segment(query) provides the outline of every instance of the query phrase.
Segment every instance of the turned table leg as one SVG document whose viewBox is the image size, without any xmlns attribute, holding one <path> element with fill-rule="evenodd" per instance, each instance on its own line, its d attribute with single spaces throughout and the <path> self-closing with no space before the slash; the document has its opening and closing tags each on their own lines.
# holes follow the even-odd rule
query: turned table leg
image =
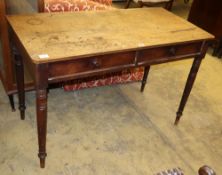
<svg viewBox="0 0 222 175">
<path fill-rule="evenodd" d="M 15 60 L 16 79 L 17 85 L 18 94 L 19 104 L 20 116 L 23 121 L 25 118 L 25 108 L 26 110 L 25 102 L 25 98 L 24 81 L 24 71 L 22 58 L 19 54 L 15 54 L 14 56 Z"/>
<path fill-rule="evenodd" d="M 142 81 L 141 90 L 139 91 L 143 92 L 146 84 L 148 75 L 150 68 L 150 66 L 147 66 L 146 68 L 145 66 L 144 73 Z"/>
<path fill-rule="evenodd" d="M 13 94 L 12 94 L 8 95 L 8 96 L 11 108 L 13 112 L 15 111 L 14 98 Z"/>
<path fill-rule="evenodd" d="M 45 167 L 45 159 L 47 155 L 46 150 L 46 143 L 47 123 L 47 90 L 48 86 L 47 65 L 37 65 L 36 68 L 35 86 L 36 88 L 36 105 L 37 123 L 38 137 L 39 151 L 38 156 L 40 160 L 40 167 L 43 168 Z"/>
<path fill-rule="evenodd" d="M 38 156 L 40 160 L 40 167 L 43 168 L 45 167 L 45 159 L 47 155 L 46 152 L 46 139 L 47 121 L 47 90 L 45 89 L 37 89 L 36 92 L 37 114 L 37 121 L 38 137 L 39 151 Z"/>
</svg>

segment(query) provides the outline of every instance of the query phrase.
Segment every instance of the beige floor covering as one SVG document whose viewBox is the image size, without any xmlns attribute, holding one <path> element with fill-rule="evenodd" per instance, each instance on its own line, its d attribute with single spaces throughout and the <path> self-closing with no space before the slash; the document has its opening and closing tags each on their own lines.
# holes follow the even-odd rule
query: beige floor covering
<svg viewBox="0 0 222 175">
<path fill-rule="evenodd" d="M 173 125 L 175 115 L 189 70 L 192 63 L 190 59 L 173 63 L 152 66 L 150 71 L 149 80 L 144 93 L 139 93 L 140 83 L 135 83 L 123 85 L 103 87 L 70 92 L 65 92 L 61 89 L 51 90 L 49 94 L 48 116 L 47 157 L 45 169 L 40 169 L 37 154 L 37 140 L 34 92 L 29 92 L 26 97 L 27 107 L 25 122 L 19 119 L 19 111 L 11 112 L 7 97 L 1 84 L 0 88 L 0 175 L 7 175 L 96 175 L 149 175 L 164 169 L 176 167 L 181 167 L 187 175 L 195 175 L 201 165 L 207 164 L 213 167 L 218 174 L 222 174 L 222 61 L 208 54 L 203 62 L 192 92 L 182 118 L 178 126 Z M 183 11 L 176 3 L 174 12 Z"/>
</svg>

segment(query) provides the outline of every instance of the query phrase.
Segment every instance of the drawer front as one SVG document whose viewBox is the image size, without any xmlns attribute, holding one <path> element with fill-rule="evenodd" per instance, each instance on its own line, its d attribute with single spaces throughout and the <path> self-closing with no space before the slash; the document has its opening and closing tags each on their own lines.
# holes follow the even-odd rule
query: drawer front
<svg viewBox="0 0 222 175">
<path fill-rule="evenodd" d="M 135 52 L 128 52 L 126 53 L 122 53 L 112 54 L 101 56 L 87 58 L 83 58 L 69 61 L 59 62 L 51 64 L 49 70 L 50 70 L 49 75 L 49 77 L 61 76 L 65 75 L 69 75 L 87 72 L 87 73 L 92 72 L 94 72 L 107 69 L 114 69 L 120 67 L 126 67 L 134 64 L 135 62 Z"/>
<path fill-rule="evenodd" d="M 176 46 L 166 46 L 158 48 L 153 48 L 146 50 L 140 52 L 138 58 L 137 57 L 138 63 L 138 65 L 142 65 L 148 63 L 159 63 L 168 62 L 171 60 L 186 58 L 188 58 L 199 53 L 200 52 L 202 43 L 200 42 L 196 43 L 188 44 L 174 45 Z"/>
</svg>

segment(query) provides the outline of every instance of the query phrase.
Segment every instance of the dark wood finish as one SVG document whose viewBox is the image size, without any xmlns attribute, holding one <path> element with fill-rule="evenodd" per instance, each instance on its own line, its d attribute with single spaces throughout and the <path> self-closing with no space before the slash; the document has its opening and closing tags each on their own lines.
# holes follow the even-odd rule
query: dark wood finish
<svg viewBox="0 0 222 175">
<path fill-rule="evenodd" d="M 40 160 L 40 167 L 43 168 L 45 167 L 45 159 L 47 155 L 46 152 L 46 139 L 47 119 L 47 104 L 48 84 L 48 64 L 44 64 L 42 65 L 35 65 L 37 66 L 32 65 L 34 73 L 35 73 L 35 78 L 34 76 L 35 81 L 36 99 L 37 126 L 38 134 L 38 139 L 39 151 L 38 156 Z M 24 75 L 24 71 L 22 58 L 19 54 L 15 54 L 16 76 L 17 84 L 18 88 L 19 104 L 20 115 L 22 120 L 26 119 L 25 118 L 25 106 Z M 15 36 L 14 39 L 18 42 L 17 38 Z"/>
<path fill-rule="evenodd" d="M 221 21 L 222 15 L 222 1 L 220 0 L 193 0 L 193 1 L 190 12 L 188 18 L 189 21 L 200 27 L 216 36 L 217 38 L 222 37 L 222 25 Z"/>
<path fill-rule="evenodd" d="M 218 58 L 222 58 L 222 38 L 220 39 L 219 39 L 215 47 L 213 54 L 213 56 L 218 56 Z"/>
<path fill-rule="evenodd" d="M 81 78 L 85 76 L 91 76 L 110 72 L 120 70 L 122 70 L 133 66 L 126 63 L 126 65 L 121 65 L 117 70 L 114 63 L 109 65 L 109 69 L 96 69 L 92 66 L 91 70 L 89 69 L 86 70 L 84 66 L 80 66 L 78 72 L 72 72 L 77 68 L 75 63 L 72 65 L 73 61 L 66 61 L 67 65 L 63 62 L 59 62 L 40 65 L 36 66 L 36 72 L 35 70 L 36 78 L 36 87 L 37 109 L 37 125 L 38 129 L 39 151 L 40 164 L 41 168 L 45 168 L 46 148 L 46 137 L 47 115 L 47 91 L 48 83 L 58 82 L 70 80 L 78 78 Z M 197 52 L 192 54 L 196 55 L 191 71 L 188 78 L 177 115 L 175 123 L 177 125 L 181 116 L 189 95 L 191 91 L 194 81 L 202 59 L 205 54 L 205 51 L 197 50 Z M 145 85 L 150 65 L 152 65 L 151 61 L 147 61 L 147 63 L 143 65 L 146 66 L 142 87 L 143 92 Z M 134 67 L 140 66 L 138 60 L 133 63 Z M 88 64 L 90 58 L 87 58 L 83 64 L 84 65 Z M 119 54 L 116 55 L 118 56 L 112 55 L 114 59 L 119 58 Z M 20 108 L 21 114 L 21 118 L 23 114 L 23 108 Z M 150 49 L 141 50 L 141 53 L 148 51 Z M 187 53 L 180 58 L 187 58 Z M 204 48 L 208 47 L 202 42 Z M 19 94 L 24 92 L 19 89 Z M 156 60 L 152 63 L 156 65 Z M 161 49 L 165 50 L 165 46 Z M 158 46 L 157 50 L 161 50 Z M 164 55 L 165 58 L 168 55 Z M 20 74 L 17 71 L 16 74 Z M 149 57 L 146 58 L 149 60 Z M 171 61 L 170 58 L 168 61 Z M 165 59 L 164 62 L 167 62 Z M 159 58 L 160 60 L 163 58 Z M 21 81 L 17 82 L 20 83 Z M 61 68 L 64 67 L 64 69 Z"/>
<path fill-rule="evenodd" d="M 12 111 L 13 113 L 15 110 L 14 99 L 12 98 L 14 98 L 12 94 L 10 95 L 8 95 L 9 100 Z"/>
<path fill-rule="evenodd" d="M 36 74 L 35 79 L 36 97 L 36 101 L 37 107 L 36 105 L 37 117 L 37 121 L 38 135 L 39 151 L 38 156 L 40 160 L 40 167 L 43 168 L 45 167 L 45 159 L 47 155 L 46 152 L 46 139 L 47 119 L 47 98 L 48 78 L 48 64 L 44 64 L 40 65 L 36 65 L 35 72 Z"/>
<path fill-rule="evenodd" d="M 2 49 L 3 53 L 2 54 L 4 62 L 4 68 L 0 70 L 0 78 L 1 80 L 6 93 L 8 95 L 10 104 L 12 108 L 13 111 L 15 109 L 13 108 L 14 100 L 13 95 L 17 93 L 17 88 L 15 80 L 14 70 L 14 66 L 11 52 L 10 51 L 9 36 L 8 25 L 5 16 L 6 15 L 10 13 L 16 13 L 21 12 L 25 13 L 28 11 L 36 11 L 43 12 L 44 6 L 44 0 L 34 0 L 38 5 L 38 9 L 30 10 L 31 9 L 26 9 L 25 5 L 21 5 L 15 6 L 14 4 L 22 2 L 19 0 L 16 3 L 15 0 L 7 1 L 9 0 L 0 0 L 0 24 L 1 32 L 0 39 L 2 43 Z M 25 84 L 25 89 L 26 91 L 35 89 L 34 88 L 33 83 L 28 80 Z M 27 8 L 33 7 L 30 5 Z M 13 5 L 9 3 L 13 2 L 13 4 Z M 19 9 L 14 9 L 15 7 Z"/>
<path fill-rule="evenodd" d="M 201 54 L 195 57 L 193 63 L 192 67 L 189 74 L 187 81 L 182 97 L 177 113 L 175 123 L 175 125 L 177 125 L 181 117 L 185 106 L 188 99 L 190 93 L 192 89 L 198 71 L 202 60 L 204 58 L 208 47 L 206 43 L 203 43 L 202 47 Z"/>
<path fill-rule="evenodd" d="M 174 0 L 169 1 L 167 4 L 166 2 L 165 9 L 166 9 L 170 11 L 171 11 L 173 6 Z"/>
<path fill-rule="evenodd" d="M 0 0 L 0 25 L 1 33 L 0 38 L 2 45 L 2 53 L 4 64 L 4 66 L 2 70 L 0 68 L 1 79 L 5 90 L 8 96 L 9 95 L 13 94 L 9 91 L 11 91 L 15 89 L 13 85 L 14 84 L 13 71 L 12 69 L 13 65 L 11 58 L 10 47 L 8 36 L 9 36 L 8 31 L 7 22 L 5 17 L 6 13 L 6 5 L 4 0 Z"/>
<path fill-rule="evenodd" d="M 151 62 L 154 64 L 154 62 L 157 64 L 161 62 L 163 63 L 164 62 L 174 61 L 177 59 L 179 59 L 193 57 L 197 54 L 196 53 L 200 52 L 201 44 L 203 43 L 199 42 L 196 42 L 192 43 L 188 43 L 175 45 L 162 47 L 156 48 L 152 48 L 148 50 L 143 50 L 145 51 L 140 52 L 138 59 L 138 63 L 139 65 L 143 65 L 148 63 Z"/>
<path fill-rule="evenodd" d="M 135 52 L 125 52 L 127 53 L 112 54 L 99 56 L 93 57 L 89 57 L 82 59 L 78 59 L 71 61 L 68 62 L 66 61 L 50 64 L 49 74 L 50 80 L 55 79 L 54 77 L 69 75 L 75 74 L 75 75 L 87 72 L 90 71 L 91 73 L 94 69 L 96 71 L 100 70 L 104 70 L 112 68 L 116 68 L 129 65 L 133 65 L 134 63 L 135 56 Z M 66 70 L 66 72 L 63 71 Z"/>
<path fill-rule="evenodd" d="M 25 118 L 25 108 L 26 110 L 25 102 L 25 98 L 24 81 L 24 70 L 23 63 L 21 55 L 16 52 L 18 51 L 14 51 L 15 67 L 16 72 L 16 76 L 17 88 L 19 93 L 18 93 L 20 116 L 23 121 Z"/>
<path fill-rule="evenodd" d="M 174 35 L 175 31 L 167 33 L 167 37 L 163 40 L 155 39 L 150 43 L 142 47 L 138 46 L 132 47 L 132 45 L 128 46 L 128 48 L 122 49 L 122 45 L 110 51 L 96 52 L 98 47 L 92 53 L 88 53 L 87 56 L 83 54 L 67 57 L 62 56 L 62 54 L 57 52 L 57 54 L 61 54 L 61 57 L 51 57 L 47 59 L 40 59 L 37 57 L 34 58 L 28 54 L 28 50 L 22 42 L 23 37 L 26 37 L 24 30 L 16 31 L 15 29 L 20 30 L 20 27 L 16 28 L 17 25 L 30 25 L 26 23 L 26 17 L 30 18 L 30 16 L 7 17 L 12 30 L 12 41 L 18 50 L 22 57 L 18 54 L 15 55 L 17 81 L 19 96 L 20 109 L 21 117 L 24 118 L 24 106 L 25 102 L 24 93 L 24 74 L 22 60 L 29 68 L 30 73 L 34 78 L 35 82 L 37 123 L 38 132 L 39 154 L 41 168 L 45 168 L 46 148 L 47 111 L 47 89 L 50 83 L 59 82 L 85 77 L 123 70 L 128 68 L 145 66 L 146 68 L 141 89 L 143 90 L 145 86 L 150 66 L 151 65 L 189 58 L 192 56 L 195 57 L 185 88 L 179 108 L 175 124 L 177 124 L 181 116 L 190 93 L 202 59 L 205 55 L 208 46 L 207 41 L 213 37 L 209 34 L 197 28 L 190 32 L 187 28 L 186 24 L 191 25 L 185 21 L 182 24 L 184 28 L 176 32 L 186 32 L 186 37 L 185 37 L 176 42 Z M 160 8 L 151 10 L 144 9 L 127 10 L 127 14 L 123 11 L 107 11 L 105 15 L 112 16 L 116 13 L 123 16 L 127 15 L 130 19 L 127 24 L 131 25 L 131 19 L 135 12 L 143 14 L 152 12 L 156 14 L 160 12 L 170 16 L 173 20 L 175 16 Z M 72 21 L 78 14 L 83 21 L 88 19 L 87 15 L 85 13 L 81 16 L 82 13 L 77 14 L 69 13 Z M 58 20 L 63 21 L 63 17 L 67 20 L 66 16 L 60 16 L 56 21 L 56 26 L 59 27 Z M 121 42 L 125 41 L 125 38 L 120 35 L 119 41 Z M 43 19 L 48 17 L 48 15 L 40 15 L 38 17 Z M 95 12 L 97 18 L 103 15 L 101 12 L 97 13 Z M 193 39 L 193 32 L 195 31 L 197 36 L 197 39 Z M 131 36 L 132 40 L 137 40 L 137 35 Z M 17 18 L 24 18 L 24 24 L 22 24 L 22 20 L 19 20 L 19 24 Z M 116 30 L 120 31 L 122 26 L 120 23 L 120 27 Z M 21 35 L 17 36 L 18 32 L 22 32 Z M 110 35 L 109 31 L 104 34 Z M 30 31 L 27 27 L 27 32 L 31 32 Z M 89 19 L 94 18 L 91 15 Z M 160 44 L 154 44 L 158 41 Z M 115 13 L 112 15 L 108 14 L 110 13 Z M 51 15 L 49 19 L 53 19 Z M 73 34 L 73 30 L 69 33 Z M 58 28 L 59 32 L 62 29 Z M 93 37 L 96 37 L 93 32 Z M 77 54 L 75 52 L 70 54 Z M 63 14 L 56 14 L 59 15 L 65 15 Z M 48 55 L 54 55 L 52 53 Z"/>
<path fill-rule="evenodd" d="M 141 87 L 140 91 L 143 92 L 147 81 L 148 73 L 149 75 L 150 66 L 146 66 L 144 69 L 144 75 L 142 81 Z"/>
<path fill-rule="evenodd" d="M 38 12 L 44 12 L 44 0 L 37 0 L 38 2 Z"/>
<path fill-rule="evenodd" d="M 200 27 L 214 35 L 218 41 L 222 40 L 222 21 L 221 23 L 222 15 L 222 1 L 220 0 L 193 0 L 193 1 L 189 15 L 188 20 L 194 24 Z M 214 52 L 214 54 L 212 55 L 220 57 L 221 55 L 222 49 L 222 44 L 221 42 L 217 42 L 220 44 L 216 44 Z"/>
</svg>

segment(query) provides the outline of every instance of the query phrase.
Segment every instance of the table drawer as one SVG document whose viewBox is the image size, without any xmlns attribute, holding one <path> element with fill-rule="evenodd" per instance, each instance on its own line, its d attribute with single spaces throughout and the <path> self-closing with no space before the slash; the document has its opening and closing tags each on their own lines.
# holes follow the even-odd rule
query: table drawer
<svg viewBox="0 0 222 175">
<path fill-rule="evenodd" d="M 87 73 L 92 72 L 108 69 L 113 69 L 124 66 L 125 68 L 129 65 L 133 65 L 135 62 L 135 52 L 126 52 L 128 53 L 123 53 L 111 54 L 102 56 L 98 56 L 87 58 L 83 58 L 69 61 L 59 62 L 51 64 L 50 65 L 50 69 L 49 76 L 51 77 L 76 74 L 87 72 Z"/>
<path fill-rule="evenodd" d="M 178 58 L 187 58 L 199 53 L 201 49 L 202 42 L 198 42 L 196 43 L 175 45 L 173 46 L 166 46 L 158 48 L 153 48 L 146 50 L 140 52 L 138 56 L 138 65 L 142 65 L 147 63 L 161 63 L 170 61 L 171 58 L 172 60 L 172 61 Z M 156 59 L 156 62 L 155 61 Z"/>
</svg>

